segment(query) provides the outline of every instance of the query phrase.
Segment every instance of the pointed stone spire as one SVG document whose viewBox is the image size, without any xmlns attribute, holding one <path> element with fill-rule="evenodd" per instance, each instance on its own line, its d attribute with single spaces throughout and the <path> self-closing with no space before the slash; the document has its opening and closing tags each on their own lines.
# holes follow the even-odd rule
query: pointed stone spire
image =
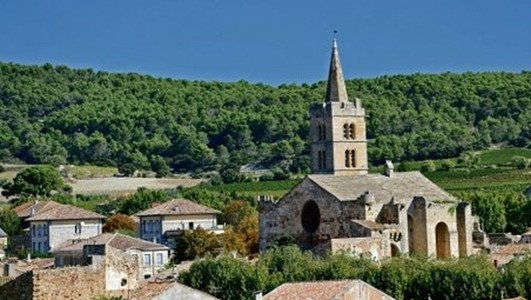
<svg viewBox="0 0 531 300">
<path fill-rule="evenodd" d="M 330 65 L 326 96 L 326 102 L 334 101 L 343 102 L 348 102 L 348 97 L 343 74 L 339 57 L 337 43 L 335 36 L 333 42 L 332 53 Z"/>
</svg>

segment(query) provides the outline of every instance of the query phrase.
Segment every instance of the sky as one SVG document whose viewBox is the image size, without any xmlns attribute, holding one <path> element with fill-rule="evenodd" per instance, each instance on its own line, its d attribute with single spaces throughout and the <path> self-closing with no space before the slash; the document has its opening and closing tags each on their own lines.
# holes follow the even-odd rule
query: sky
<svg viewBox="0 0 531 300">
<path fill-rule="evenodd" d="M 313 83 L 326 79 L 334 30 L 338 31 L 337 36 L 342 66 L 346 78 L 371 78 L 386 75 L 422 73 L 502 71 L 515 72 L 531 69 L 531 0 L 502 1 L 498 0 L 385 0 L 304 0 L 200 0 L 144 1 L 132 0 L 48 1 L 0 0 L 0 61 L 34 65 L 47 63 L 112 72 L 134 72 L 167 78 L 231 82 L 240 80 L 271 85 Z"/>
</svg>

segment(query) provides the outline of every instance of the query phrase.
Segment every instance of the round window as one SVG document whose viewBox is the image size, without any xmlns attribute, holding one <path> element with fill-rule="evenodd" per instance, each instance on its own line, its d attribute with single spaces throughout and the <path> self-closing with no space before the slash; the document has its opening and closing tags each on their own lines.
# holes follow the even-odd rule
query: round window
<svg viewBox="0 0 531 300">
<path fill-rule="evenodd" d="M 316 232 L 316 231 L 319 226 L 320 222 L 320 213 L 318 205 L 314 201 L 310 200 L 305 203 L 305 204 L 302 210 L 301 218 L 301 222 L 304 230 L 308 233 L 312 233 Z"/>
</svg>

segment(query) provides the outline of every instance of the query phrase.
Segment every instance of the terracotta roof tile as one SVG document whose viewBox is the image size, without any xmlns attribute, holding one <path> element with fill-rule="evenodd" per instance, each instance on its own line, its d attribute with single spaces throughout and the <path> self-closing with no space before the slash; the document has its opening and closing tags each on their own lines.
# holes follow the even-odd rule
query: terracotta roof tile
<svg viewBox="0 0 531 300">
<path fill-rule="evenodd" d="M 220 211 L 196 203 L 185 199 L 176 199 L 163 203 L 153 208 L 134 214 L 137 216 L 170 215 L 179 215 L 202 214 L 219 214 Z"/>
<path fill-rule="evenodd" d="M 36 214 L 40 213 L 53 208 L 59 206 L 60 204 L 54 201 L 39 201 L 35 202 L 31 201 L 22 204 L 14 208 L 14 210 L 20 218 L 26 218 L 31 216 L 33 209 L 33 213 Z"/>
<path fill-rule="evenodd" d="M 52 220 L 65 220 L 100 219 L 106 218 L 102 215 L 83 209 L 70 205 L 60 204 L 52 208 L 38 213 L 27 219 L 29 221 Z"/>
<path fill-rule="evenodd" d="M 531 244 L 510 244 L 503 246 L 494 251 L 493 250 L 493 255 L 513 255 L 522 254 L 527 252 L 531 253 Z"/>
<path fill-rule="evenodd" d="M 138 249 L 142 251 L 159 250 L 170 250 L 167 246 L 147 241 L 137 238 L 117 233 L 104 233 L 97 236 L 91 238 L 80 240 L 74 240 L 69 242 L 73 244 L 65 245 L 53 252 L 82 251 L 85 245 L 99 245 L 106 244 L 112 247 L 120 250 L 125 251 L 129 249 Z"/>
<path fill-rule="evenodd" d="M 286 283 L 278 287 L 263 297 L 264 300 L 322 300 L 331 299 L 346 292 L 351 287 L 353 280 L 341 280 L 339 281 L 322 281 L 308 282 Z"/>
</svg>

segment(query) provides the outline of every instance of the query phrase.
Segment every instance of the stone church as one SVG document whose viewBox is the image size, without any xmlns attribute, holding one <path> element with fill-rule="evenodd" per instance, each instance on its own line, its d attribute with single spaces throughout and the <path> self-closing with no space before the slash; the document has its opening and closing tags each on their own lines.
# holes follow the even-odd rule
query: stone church
<svg viewBox="0 0 531 300">
<path fill-rule="evenodd" d="M 374 259 L 379 259 L 400 254 L 412 253 L 443 258 L 472 255 L 485 237 L 480 229 L 477 217 L 472 216 L 470 205 L 457 199 L 436 185 L 419 172 L 394 172 L 392 162 L 386 161 L 384 174 L 368 174 L 368 165 L 365 112 L 360 100 L 349 101 L 339 58 L 337 43 L 334 38 L 325 101 L 310 108 L 311 127 L 310 131 L 312 174 L 307 176 L 282 198 L 276 201 L 266 195 L 259 198 L 260 249 L 264 250 L 276 240 L 286 237 L 295 240 L 302 249 L 310 249 L 318 253 L 325 251 L 346 251 L 351 253 L 368 255 Z"/>
</svg>

